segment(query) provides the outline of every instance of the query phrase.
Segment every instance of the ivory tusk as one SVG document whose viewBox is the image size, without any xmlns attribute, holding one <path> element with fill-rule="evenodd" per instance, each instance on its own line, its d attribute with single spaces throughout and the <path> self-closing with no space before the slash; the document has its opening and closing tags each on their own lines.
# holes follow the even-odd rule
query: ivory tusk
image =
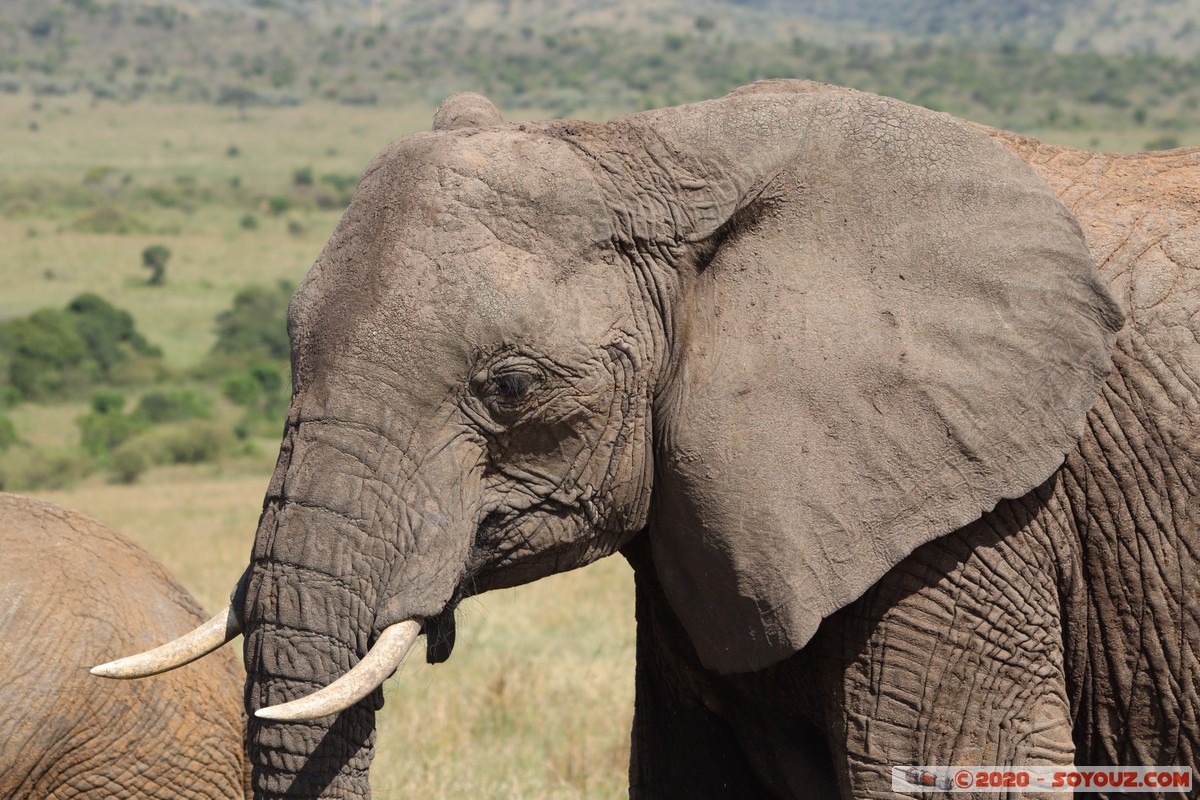
<svg viewBox="0 0 1200 800">
<path fill-rule="evenodd" d="M 413 645 L 422 625 L 413 619 L 387 626 L 364 658 L 345 674 L 327 686 L 303 698 L 257 710 L 255 716 L 263 719 L 292 722 L 306 721 L 337 713 L 353 705 L 380 686 L 398 667 Z"/>
<path fill-rule="evenodd" d="M 194 630 L 172 641 L 145 652 L 96 666 L 90 670 L 91 674 L 107 678 L 128 679 L 147 677 L 177 668 L 200 658 L 214 651 L 238 636 L 243 631 L 231 606 L 226 606 L 222 611 Z"/>
</svg>

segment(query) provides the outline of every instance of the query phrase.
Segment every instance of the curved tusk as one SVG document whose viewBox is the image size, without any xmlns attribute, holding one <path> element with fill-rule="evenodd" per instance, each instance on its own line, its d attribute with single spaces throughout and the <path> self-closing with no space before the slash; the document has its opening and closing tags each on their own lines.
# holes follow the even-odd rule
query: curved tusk
<svg viewBox="0 0 1200 800">
<path fill-rule="evenodd" d="M 145 652 L 96 666 L 90 670 L 91 674 L 107 678 L 128 679 L 146 677 L 171 670 L 196 660 L 214 651 L 238 636 L 243 631 L 231 605 L 226 607 L 207 622 L 177 639 Z"/>
<path fill-rule="evenodd" d="M 380 686 L 397 668 L 413 645 L 422 625 L 413 619 L 387 626 L 364 658 L 345 674 L 327 686 L 305 697 L 289 702 L 256 710 L 255 716 L 263 719 L 292 722 L 306 721 L 337 713 L 353 705 Z"/>
</svg>

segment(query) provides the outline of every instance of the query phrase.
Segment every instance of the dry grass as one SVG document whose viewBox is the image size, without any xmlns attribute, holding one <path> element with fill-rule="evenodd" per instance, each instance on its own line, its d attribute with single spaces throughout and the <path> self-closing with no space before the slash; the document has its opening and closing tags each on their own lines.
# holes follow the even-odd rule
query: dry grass
<svg viewBox="0 0 1200 800">
<path fill-rule="evenodd" d="M 429 667 L 416 654 L 385 687 L 386 705 L 379 718 L 379 751 L 371 783 L 379 798 L 603 798 L 624 794 L 633 685 L 632 575 L 622 559 L 612 558 L 585 569 L 515 589 L 491 593 L 465 603 L 460 610 L 457 648 L 448 663 Z M 267 477 L 264 473 L 221 475 L 208 466 L 155 470 L 145 484 L 134 486 L 85 485 L 66 492 L 43 492 L 40 496 L 82 511 L 123 532 L 158 556 L 211 612 L 222 605 L 245 565 Z"/>
</svg>

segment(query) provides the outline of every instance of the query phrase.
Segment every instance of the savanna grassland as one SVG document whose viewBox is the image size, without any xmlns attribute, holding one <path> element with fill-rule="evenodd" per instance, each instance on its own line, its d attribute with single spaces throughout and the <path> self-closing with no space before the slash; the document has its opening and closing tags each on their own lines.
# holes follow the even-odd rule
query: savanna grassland
<svg viewBox="0 0 1200 800">
<path fill-rule="evenodd" d="M 288 398 L 285 298 L 321 251 L 370 156 L 399 135 L 428 127 L 436 104 L 453 90 L 487 92 L 510 120 L 546 116 L 601 117 L 717 95 L 760 77 L 802 77 L 855 86 L 1073 146 L 1130 151 L 1200 143 L 1200 0 L 1077 0 L 1018 14 L 1027 4 L 923 0 L 881 4 L 808 0 L 669 0 L 657 3 L 528 0 L 191 0 L 13 0 L 0 6 L 0 489 L 36 494 L 92 514 L 157 554 L 210 611 L 221 606 L 245 565 Z M 624 795 L 633 681 L 632 585 L 628 567 L 616 557 L 580 571 L 471 600 L 461 608 L 457 648 L 448 663 L 430 668 L 414 657 L 386 687 L 373 785 L 377 797 L 578 798 Z"/>
</svg>

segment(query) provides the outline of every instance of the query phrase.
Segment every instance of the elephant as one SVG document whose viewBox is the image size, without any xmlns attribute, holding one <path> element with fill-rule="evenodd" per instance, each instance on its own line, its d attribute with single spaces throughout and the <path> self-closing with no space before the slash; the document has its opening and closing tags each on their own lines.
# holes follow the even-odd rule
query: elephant
<svg viewBox="0 0 1200 800">
<path fill-rule="evenodd" d="M 100 682 L 85 672 L 95 662 L 185 632 L 202 619 L 198 605 L 157 560 L 124 537 L 90 518 L 50 503 L 12 494 L 0 494 L 0 639 L 5 642 L 0 665 L 0 797 L 27 800 L 44 798 L 226 800 L 249 796 L 249 772 L 245 749 L 245 716 L 238 687 L 243 677 L 232 651 L 182 671 L 133 683 Z"/>
<path fill-rule="evenodd" d="M 637 627 L 630 797 L 894 797 L 892 767 L 924 765 L 1197 765 L 1200 752 L 1197 561 L 1200 551 L 1200 149 L 1128 157 L 1087 153 L 985 128 L 884 97 L 801 81 L 764 81 L 712 100 L 599 122 L 506 122 L 483 96 L 453 95 L 435 114 L 433 130 L 398 139 L 371 161 L 344 216 L 290 303 L 294 394 L 246 572 L 233 591 L 226 632 L 195 637 L 188 658 L 243 632 L 255 796 L 366 798 L 382 683 L 422 632 L 427 662 L 448 659 L 455 642 L 454 609 L 463 599 L 622 554 L 634 568 Z"/>
</svg>

